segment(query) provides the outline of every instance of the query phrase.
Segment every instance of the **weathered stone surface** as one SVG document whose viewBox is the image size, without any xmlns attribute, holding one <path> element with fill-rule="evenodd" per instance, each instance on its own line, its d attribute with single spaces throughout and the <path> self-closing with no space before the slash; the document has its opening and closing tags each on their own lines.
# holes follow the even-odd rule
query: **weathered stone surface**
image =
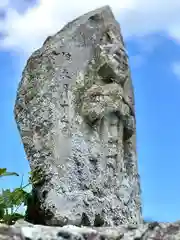
<svg viewBox="0 0 180 240">
<path fill-rule="evenodd" d="M 136 134 L 133 89 L 128 64 L 128 60 L 119 25 L 116 21 L 110 8 L 106 6 L 82 16 L 66 25 L 63 29 L 53 36 L 47 38 L 43 46 L 31 55 L 23 72 L 22 79 L 19 85 L 15 108 L 15 116 L 17 123 L 34 178 L 38 178 L 33 187 L 34 201 L 36 212 L 32 213 L 33 206 L 28 208 L 27 219 L 35 223 L 47 225 L 57 225 L 62 226 L 67 224 L 97 226 L 114 226 L 124 223 L 136 224 L 141 222 L 141 208 L 139 178 L 137 167 L 136 148 Z"/>
<path fill-rule="evenodd" d="M 63 227 L 55 227 L 36 225 L 31 225 L 23 221 L 19 221 L 13 226 L 0 225 L 0 240 L 26 240 L 24 239 L 33 240 L 54 240 L 58 239 L 65 240 L 118 240 L 180 240 L 180 223 L 160 223 L 154 222 L 147 224 L 140 224 L 139 226 L 131 225 L 123 225 L 116 227 L 98 227 L 100 228 L 77 227 L 72 225 L 68 225 Z"/>
</svg>

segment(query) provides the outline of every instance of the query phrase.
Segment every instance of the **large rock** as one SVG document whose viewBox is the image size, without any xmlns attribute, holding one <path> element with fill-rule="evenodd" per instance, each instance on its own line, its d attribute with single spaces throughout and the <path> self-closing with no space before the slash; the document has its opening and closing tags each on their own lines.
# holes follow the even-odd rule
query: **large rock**
<svg viewBox="0 0 180 240">
<path fill-rule="evenodd" d="M 120 240 L 180 240 L 180 223 L 160 223 L 154 222 L 147 224 L 141 224 L 138 226 L 128 225 L 124 225 L 116 227 L 101 227 L 97 228 L 79 227 L 69 225 L 62 227 L 55 227 L 36 225 L 31 225 L 22 221 L 18 221 L 14 226 L 0 225 L 0 240 L 35 240 L 59 240 Z"/>
<path fill-rule="evenodd" d="M 134 102 L 133 89 L 128 64 L 128 60 L 119 26 L 110 8 L 106 6 L 81 16 L 68 24 L 54 36 L 48 37 L 41 48 L 33 53 L 29 59 L 23 72 L 22 79 L 19 85 L 15 108 L 15 116 L 27 157 L 29 161 L 33 179 L 37 181 L 33 185 L 34 202 L 35 207 L 30 203 L 28 208 L 27 219 L 32 222 L 40 224 L 62 226 L 67 224 L 95 226 L 114 226 L 123 223 L 131 223 L 136 224 L 141 222 L 141 208 L 139 178 L 137 167 L 136 146 L 136 136 Z"/>
</svg>

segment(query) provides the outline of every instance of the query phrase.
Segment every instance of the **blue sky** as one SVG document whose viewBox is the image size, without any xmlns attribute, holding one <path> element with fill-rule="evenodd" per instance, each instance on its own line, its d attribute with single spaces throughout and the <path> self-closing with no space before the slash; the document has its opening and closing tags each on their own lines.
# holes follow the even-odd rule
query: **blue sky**
<svg viewBox="0 0 180 240">
<path fill-rule="evenodd" d="M 105 4 L 110 4 L 115 14 L 121 25 L 130 60 L 130 64 L 135 93 L 137 125 L 137 146 L 139 169 L 141 180 L 143 208 L 143 214 L 145 218 L 161 221 L 174 221 L 180 219 L 180 137 L 180 126 L 179 124 L 180 114 L 179 108 L 180 102 L 180 18 L 179 14 L 180 8 L 180 1 L 172 0 L 158 0 L 145 1 L 143 0 L 127 0 L 117 4 L 117 0 L 105 1 L 99 1 L 99 5 L 93 1 L 86 6 L 79 0 L 74 8 L 68 4 L 58 0 L 50 1 L 44 0 L 38 1 L 26 0 L 9 1 L 1 0 L 0 7 L 0 81 L 0 107 L 1 111 L 0 124 L 0 144 L 1 148 L 0 167 L 6 167 L 10 171 L 15 171 L 24 175 L 24 182 L 27 183 L 27 175 L 29 168 L 19 134 L 17 130 L 13 114 L 14 103 L 16 95 L 17 85 L 20 80 L 22 71 L 26 62 L 32 51 L 39 47 L 48 35 L 56 32 L 68 21 L 81 14 Z M 0 188 L 13 188 L 18 186 L 21 181 L 21 177 L 10 177 L 8 178 L 0 179 Z"/>
</svg>

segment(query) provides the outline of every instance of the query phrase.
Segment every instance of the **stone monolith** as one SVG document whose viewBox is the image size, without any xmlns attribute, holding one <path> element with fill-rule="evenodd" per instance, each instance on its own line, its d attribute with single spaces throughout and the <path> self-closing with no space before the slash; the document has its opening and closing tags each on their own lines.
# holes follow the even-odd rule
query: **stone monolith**
<svg viewBox="0 0 180 240">
<path fill-rule="evenodd" d="M 141 222 L 141 208 L 140 191 L 136 152 L 136 127 L 133 90 L 128 62 L 128 58 L 118 22 L 116 21 L 110 8 L 106 6 L 90 12 L 74 20 L 53 36 L 48 37 L 41 48 L 33 53 L 29 59 L 23 72 L 21 81 L 19 85 L 15 107 L 15 117 L 32 173 L 34 199 L 28 207 L 27 218 L 34 223 L 63 226 L 67 224 L 93 226 L 116 226 L 124 223 L 137 224 Z M 33 209 L 36 213 L 32 214 Z"/>
</svg>

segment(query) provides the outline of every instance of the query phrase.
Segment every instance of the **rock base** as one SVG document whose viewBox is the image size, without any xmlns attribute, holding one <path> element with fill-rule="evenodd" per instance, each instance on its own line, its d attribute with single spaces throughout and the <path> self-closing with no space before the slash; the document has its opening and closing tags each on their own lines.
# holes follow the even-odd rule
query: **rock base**
<svg viewBox="0 0 180 240">
<path fill-rule="evenodd" d="M 60 227 L 56 227 L 30 224 L 22 220 L 19 220 L 12 226 L 1 224 L 0 227 L 0 240 L 21 240 L 25 239 L 32 240 L 57 240 L 55 239 L 73 240 L 133 240 L 176 240 L 180 239 L 180 223 L 160 223 L 156 222 L 141 224 L 137 226 L 133 225 L 124 225 L 116 227 L 104 227 L 94 228 L 82 227 L 78 227 L 71 225 Z"/>
</svg>

